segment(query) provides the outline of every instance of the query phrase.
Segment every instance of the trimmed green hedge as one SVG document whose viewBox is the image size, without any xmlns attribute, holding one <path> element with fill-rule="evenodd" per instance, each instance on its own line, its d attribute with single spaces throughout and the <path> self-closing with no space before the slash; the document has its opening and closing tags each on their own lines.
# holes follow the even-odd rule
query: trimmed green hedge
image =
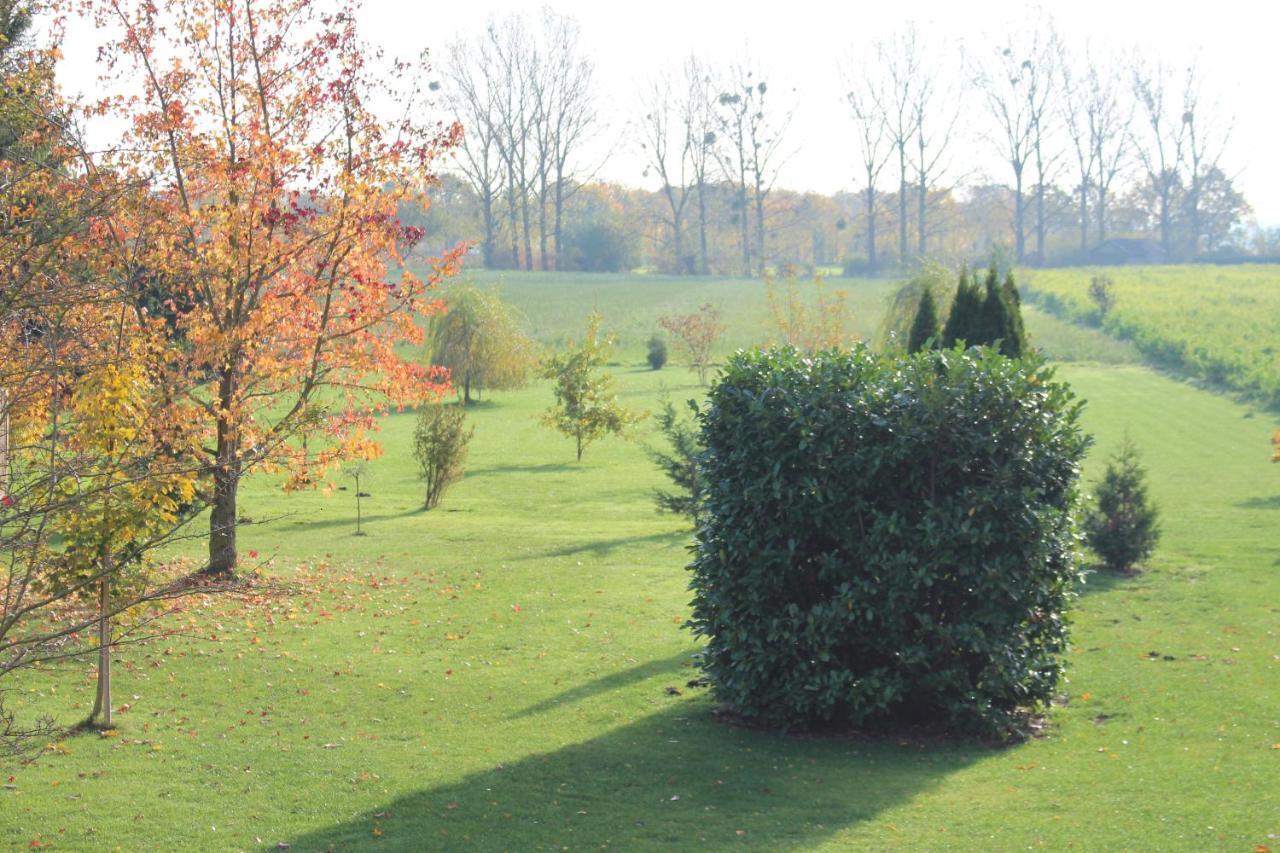
<svg viewBox="0 0 1280 853">
<path fill-rule="evenodd" d="M 860 348 L 806 357 L 791 349 L 740 352 L 729 360 L 701 416 L 706 499 L 692 567 L 693 629 L 708 641 L 702 661 L 718 698 L 744 717 L 786 728 L 939 723 L 965 731 L 1002 732 L 1014 725 L 1020 710 L 1048 701 L 1060 678 L 1067 635 L 1063 613 L 1078 575 L 1078 535 L 1071 517 L 1080 462 L 1087 446 L 1071 391 L 1039 363 L 1009 360 L 985 349 L 930 351 L 894 360 Z"/>
</svg>

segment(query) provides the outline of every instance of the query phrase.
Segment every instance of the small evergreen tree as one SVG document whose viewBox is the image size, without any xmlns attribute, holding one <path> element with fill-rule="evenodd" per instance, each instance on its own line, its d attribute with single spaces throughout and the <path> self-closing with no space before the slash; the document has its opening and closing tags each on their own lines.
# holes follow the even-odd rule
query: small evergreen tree
<svg viewBox="0 0 1280 853">
<path fill-rule="evenodd" d="M 928 347 L 936 348 L 938 343 L 939 327 L 936 302 L 931 288 L 926 286 L 923 291 L 908 337 L 908 353 L 916 353 Z"/>
<path fill-rule="evenodd" d="M 1126 573 L 1153 552 L 1160 533 L 1157 508 L 1148 500 L 1145 469 L 1140 464 L 1138 450 L 1127 437 L 1110 461 L 1102 481 L 1097 487 L 1096 504 L 1088 513 L 1084 525 L 1088 543 L 1110 570 Z"/>
<path fill-rule="evenodd" d="M 663 472 L 674 486 L 673 490 L 655 490 L 654 497 L 659 510 L 688 516 L 696 526 L 704 488 L 699 473 L 698 459 L 703 449 L 697 420 L 698 408 L 695 401 L 689 400 L 687 404 L 693 414 L 693 418 L 681 418 L 669 397 L 664 394 L 661 409 L 657 416 L 659 429 L 669 445 L 670 450 L 661 450 L 651 447 L 647 448 L 647 455 Z"/>
<path fill-rule="evenodd" d="M 1011 272 L 1001 284 L 995 264 L 988 269 L 983 285 L 979 285 L 976 274 L 972 279 L 962 270 L 959 286 L 942 337 L 942 347 L 949 348 L 961 342 L 967 346 L 998 346 L 1000 353 L 1011 358 L 1019 358 L 1027 351 L 1026 338 L 1020 312 L 1020 299 Z"/>
<path fill-rule="evenodd" d="M 659 370 L 666 364 L 668 357 L 668 353 L 666 344 L 664 340 L 655 334 L 650 339 L 648 343 L 647 361 L 652 370 Z"/>
<path fill-rule="evenodd" d="M 470 440 L 475 430 L 464 428 L 465 412 L 463 407 L 435 403 L 426 405 L 420 413 L 414 436 L 414 454 L 420 470 L 420 476 L 425 484 L 424 508 L 429 510 L 437 506 L 446 490 L 461 478 Z"/>
<path fill-rule="evenodd" d="M 969 341 L 971 345 L 994 345 L 1007 339 L 1010 331 L 1009 311 L 1001 290 L 997 270 L 993 264 L 988 270 L 983 284 L 981 302 L 980 319 L 973 338 Z"/>
<path fill-rule="evenodd" d="M 979 338 L 982 332 L 983 319 L 982 314 L 982 299 L 976 284 L 971 283 L 966 269 L 962 268 L 956 293 L 943 333 L 942 348 L 951 348 L 962 342 L 969 345 L 977 345 L 982 342 Z"/>
<path fill-rule="evenodd" d="M 1000 291 L 1004 298 L 1009 320 L 1009 350 L 1006 354 L 1012 357 L 1020 357 L 1028 352 L 1027 336 L 1021 313 L 1021 299 L 1011 269 L 1006 275 Z"/>
</svg>

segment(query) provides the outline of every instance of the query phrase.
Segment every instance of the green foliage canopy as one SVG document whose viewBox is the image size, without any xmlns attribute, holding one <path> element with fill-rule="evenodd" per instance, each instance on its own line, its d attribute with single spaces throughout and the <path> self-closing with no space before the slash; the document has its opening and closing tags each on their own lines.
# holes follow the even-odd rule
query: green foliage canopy
<svg viewBox="0 0 1280 853">
<path fill-rule="evenodd" d="M 581 461 L 585 448 L 595 440 L 610 434 L 623 435 L 629 426 L 641 419 L 640 415 L 620 405 L 617 400 L 612 376 L 597 370 L 607 361 L 612 349 L 610 342 L 600 337 L 601 316 L 593 311 L 588 318 L 586 334 L 580 343 L 571 341 L 564 351 L 552 355 L 543 362 L 543 376 L 555 382 L 555 404 L 543 415 L 543 422 L 575 440 L 577 461 Z"/>
</svg>

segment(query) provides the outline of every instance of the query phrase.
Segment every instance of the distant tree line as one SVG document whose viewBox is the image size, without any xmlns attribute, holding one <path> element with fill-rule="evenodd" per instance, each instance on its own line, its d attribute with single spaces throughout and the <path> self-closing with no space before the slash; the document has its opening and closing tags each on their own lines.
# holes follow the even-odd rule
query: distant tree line
<svg viewBox="0 0 1280 853">
<path fill-rule="evenodd" d="M 544 9 L 537 18 L 513 14 L 450 46 L 440 67 L 445 102 L 465 129 L 453 179 L 446 179 L 428 216 L 438 239 L 479 238 L 477 250 L 487 268 L 606 270 L 639 267 L 684 274 L 762 274 L 767 268 L 840 266 L 859 274 L 909 266 L 926 257 L 980 260 L 998 249 L 1014 263 L 1173 262 L 1212 256 L 1270 255 L 1280 251 L 1280 233 L 1251 225 L 1251 208 L 1224 165 L 1233 123 L 1219 109 L 1196 62 L 1175 68 L 1134 51 L 1120 55 L 1065 42 L 1045 12 L 1009 28 L 1006 37 L 968 55 L 944 36 L 911 25 L 848 53 L 838 67 L 849 121 L 849 161 L 831 168 L 856 170 L 858 186 L 832 195 L 790 192 L 776 186 L 779 168 L 801 145 L 787 135 L 796 97 L 752 58 L 716 69 L 695 55 L 658 74 L 634 97 L 628 136 L 646 163 L 642 177 L 657 189 L 625 187 L 594 180 L 603 163 L 585 159 L 602 98 L 579 28 L 572 19 Z M 957 161 L 975 145 L 985 146 L 1006 164 L 1002 180 L 983 179 Z"/>
</svg>

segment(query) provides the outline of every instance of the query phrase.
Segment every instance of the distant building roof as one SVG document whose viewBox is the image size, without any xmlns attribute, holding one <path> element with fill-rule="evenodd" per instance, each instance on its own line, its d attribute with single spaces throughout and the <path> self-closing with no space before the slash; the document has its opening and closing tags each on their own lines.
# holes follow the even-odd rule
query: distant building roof
<svg viewBox="0 0 1280 853">
<path fill-rule="evenodd" d="M 1165 253 L 1159 241 L 1148 239 L 1114 238 L 1100 243 L 1089 251 L 1089 262 L 1100 265 L 1149 264 L 1163 264 L 1166 260 Z"/>
</svg>

